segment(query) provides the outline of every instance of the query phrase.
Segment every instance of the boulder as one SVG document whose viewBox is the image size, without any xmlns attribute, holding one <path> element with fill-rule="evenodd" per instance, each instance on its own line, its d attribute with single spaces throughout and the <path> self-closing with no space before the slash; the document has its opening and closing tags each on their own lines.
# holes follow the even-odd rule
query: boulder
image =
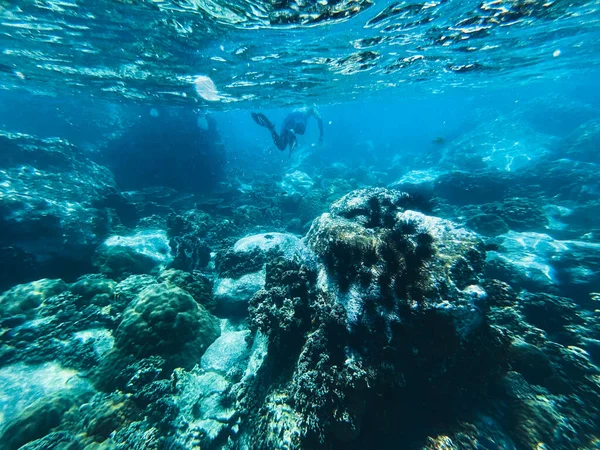
<svg viewBox="0 0 600 450">
<path fill-rule="evenodd" d="M 246 314 L 248 303 L 253 294 L 264 286 L 266 278 L 265 268 L 267 261 L 277 256 L 289 260 L 300 260 L 308 264 L 313 263 L 314 255 L 301 239 L 291 234 L 273 232 L 275 233 L 264 233 L 248 236 L 238 240 L 230 250 L 221 255 L 217 255 L 217 269 L 221 275 L 215 280 L 214 294 L 219 310 L 225 314 Z"/>
<path fill-rule="evenodd" d="M 105 240 L 98 249 L 94 258 L 94 263 L 101 273 L 118 280 L 123 279 L 132 274 L 156 274 L 172 260 L 171 249 L 169 245 L 169 240 L 165 232 L 161 230 L 144 230 L 128 236 L 114 235 Z"/>
<path fill-rule="evenodd" d="M 110 221 L 105 209 L 100 206 L 105 197 L 114 193 L 115 183 L 109 170 L 90 161 L 82 151 L 62 139 L 54 138 L 42 139 L 19 133 L 0 132 L 0 144 L 2 151 L 0 157 L 0 255 L 2 255 L 0 288 L 20 282 L 46 277 L 74 278 L 90 268 L 90 257 L 107 232 Z"/>
<path fill-rule="evenodd" d="M 531 232 L 516 232 L 512 231 L 496 237 L 498 250 L 488 252 L 486 274 L 490 277 L 498 278 L 521 288 L 541 292 L 553 292 L 573 298 L 587 298 L 589 293 L 600 289 L 600 278 L 598 274 L 600 269 L 599 244 L 592 242 L 577 240 L 557 240 L 547 234 Z"/>
<path fill-rule="evenodd" d="M 314 187 L 314 182 L 309 175 L 301 171 L 297 170 L 292 172 L 284 174 L 282 180 L 279 184 L 280 189 L 288 195 L 293 196 L 297 195 L 300 196 L 306 195 Z"/>
<path fill-rule="evenodd" d="M 124 312 L 122 321 L 115 333 L 115 345 L 118 350 L 139 359 L 154 355 L 165 357 L 170 367 L 192 367 L 199 362 L 201 356 L 208 347 L 221 334 L 218 320 L 201 305 L 197 303 L 191 295 L 179 288 L 162 283 L 148 286 L 134 299 Z"/>
</svg>

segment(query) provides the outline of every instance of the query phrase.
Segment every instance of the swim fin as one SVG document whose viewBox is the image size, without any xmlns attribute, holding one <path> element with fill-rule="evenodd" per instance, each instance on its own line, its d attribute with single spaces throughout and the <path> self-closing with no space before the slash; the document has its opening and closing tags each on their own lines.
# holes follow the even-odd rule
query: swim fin
<svg viewBox="0 0 600 450">
<path fill-rule="evenodd" d="M 270 121 L 264 114 L 251 112 L 251 115 L 253 119 L 257 124 L 270 130 L 274 130 L 274 126 Z"/>
</svg>

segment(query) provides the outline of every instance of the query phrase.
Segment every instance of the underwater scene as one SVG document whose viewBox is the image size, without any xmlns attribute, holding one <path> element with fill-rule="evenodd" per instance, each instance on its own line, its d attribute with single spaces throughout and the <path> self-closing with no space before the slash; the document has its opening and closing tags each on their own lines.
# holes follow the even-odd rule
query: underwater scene
<svg viewBox="0 0 600 450">
<path fill-rule="evenodd" d="M 522 450 L 600 449 L 600 1 L 589 0 L 0 0 L 0 450 Z"/>
</svg>

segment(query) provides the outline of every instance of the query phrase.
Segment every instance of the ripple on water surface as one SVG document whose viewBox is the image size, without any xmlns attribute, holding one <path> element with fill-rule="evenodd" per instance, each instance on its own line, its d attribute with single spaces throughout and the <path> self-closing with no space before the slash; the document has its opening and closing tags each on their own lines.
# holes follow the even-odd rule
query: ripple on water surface
<svg viewBox="0 0 600 450">
<path fill-rule="evenodd" d="M 267 100 L 273 106 L 317 100 L 321 103 L 349 99 L 384 89 L 415 84 L 437 91 L 450 86 L 489 86 L 507 81 L 526 82 L 532 78 L 546 77 L 598 67 L 598 58 L 591 57 L 600 40 L 598 8 L 592 0 L 572 2 L 531 0 L 405 2 L 386 0 L 321 0 L 309 3 L 296 0 L 166 0 L 157 2 L 101 1 L 89 2 L 44 1 L 0 4 L 0 39 L 3 45 L 0 84 L 3 89 L 22 89 L 54 96 L 66 91 L 152 102 L 185 103 L 193 101 L 212 101 L 213 106 Z M 199 95 L 194 84 L 200 75 L 211 87 L 211 95 Z"/>
</svg>

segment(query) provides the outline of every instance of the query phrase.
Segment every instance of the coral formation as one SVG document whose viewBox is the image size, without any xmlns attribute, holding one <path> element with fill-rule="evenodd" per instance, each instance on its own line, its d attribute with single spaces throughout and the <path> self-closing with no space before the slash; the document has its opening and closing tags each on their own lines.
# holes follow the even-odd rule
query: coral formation
<svg viewBox="0 0 600 450">
<path fill-rule="evenodd" d="M 178 287 L 189 293 L 193 297 L 195 301 L 204 306 L 209 312 L 213 312 L 216 307 L 216 302 L 213 295 L 213 284 L 208 278 L 197 271 L 190 273 L 174 269 L 168 269 L 160 274 L 157 278 L 157 282 Z"/>
<path fill-rule="evenodd" d="M 192 296 L 180 288 L 161 283 L 146 287 L 124 312 L 122 320 L 115 333 L 115 344 L 117 349 L 138 359 L 154 355 L 165 357 L 171 367 L 192 367 L 206 349 L 220 334 L 219 321 L 201 305 L 196 302 Z"/>
<path fill-rule="evenodd" d="M 597 322 L 600 280 L 597 155 L 591 154 L 598 137 L 598 124 L 588 109 L 582 126 L 570 115 L 572 135 L 562 139 L 544 134 L 545 124 L 491 119 L 479 123 L 461 137 L 439 136 L 430 150 L 374 155 L 372 144 L 360 143 L 339 161 L 327 162 L 327 153 L 301 148 L 291 156 L 242 150 L 225 181 L 218 172 L 203 180 L 186 178 L 182 173 L 210 173 L 211 167 L 188 167 L 166 183 L 189 189 L 212 190 L 211 196 L 181 192 L 146 179 L 124 180 L 140 190 L 118 192 L 109 171 L 90 162 L 81 150 L 63 141 L 0 132 L 0 170 L 5 182 L 0 184 L 0 286 L 8 289 L 0 295 L 0 390 L 10 401 L 0 402 L 0 447 L 34 449 L 182 450 L 187 449 L 419 449 L 577 449 L 597 447 L 600 410 L 600 326 Z M 145 168 L 157 165 L 145 156 Z M 120 166 L 119 180 L 130 169 Z"/>
<path fill-rule="evenodd" d="M 444 221 L 406 210 L 399 206 L 407 196 L 396 192 L 375 189 L 354 192 L 332 205 L 331 210 L 313 223 L 306 240 L 322 263 L 312 268 L 301 260 L 272 259 L 267 265 L 266 286 L 252 297 L 249 313 L 252 326 L 268 337 L 269 352 L 253 389 L 265 400 L 254 407 L 261 407 L 266 414 L 251 419 L 251 431 L 240 438 L 251 446 L 277 449 L 276 436 L 287 441 L 289 448 L 326 448 L 344 443 L 369 442 L 377 447 L 387 445 L 382 437 L 399 431 L 382 425 L 386 416 L 403 425 L 404 434 L 424 420 L 441 420 L 451 411 L 464 414 L 480 395 L 487 395 L 490 387 L 506 370 L 505 338 L 483 321 L 486 294 L 483 288 L 475 285 L 482 270 L 483 255 L 481 245 L 475 236 Z M 470 388 L 468 397 L 463 393 L 472 379 L 485 380 Z M 265 391 L 261 377 L 276 381 Z M 436 330 L 433 336 L 426 330 Z"/>
</svg>

